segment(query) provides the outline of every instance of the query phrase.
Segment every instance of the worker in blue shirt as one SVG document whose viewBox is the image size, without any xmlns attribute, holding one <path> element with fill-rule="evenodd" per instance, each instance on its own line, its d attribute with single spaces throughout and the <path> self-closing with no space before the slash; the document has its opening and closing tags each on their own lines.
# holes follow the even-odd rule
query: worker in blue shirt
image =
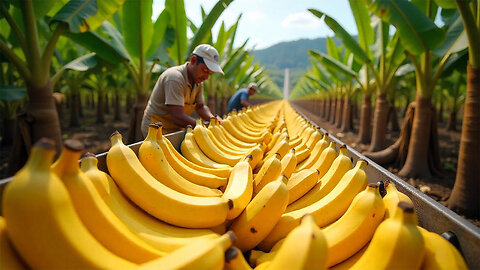
<svg viewBox="0 0 480 270">
<path fill-rule="evenodd" d="M 247 88 L 242 88 L 237 91 L 230 99 L 228 103 L 228 112 L 231 112 L 233 109 L 240 110 L 244 107 L 252 106 L 251 105 L 248 101 L 250 95 L 254 95 L 258 90 L 258 86 L 255 82 L 251 82 L 248 86 Z"/>
</svg>

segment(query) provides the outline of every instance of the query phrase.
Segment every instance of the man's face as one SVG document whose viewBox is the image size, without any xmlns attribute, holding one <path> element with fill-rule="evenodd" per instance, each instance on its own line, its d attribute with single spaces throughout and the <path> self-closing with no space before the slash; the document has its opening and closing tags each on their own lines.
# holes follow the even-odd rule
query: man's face
<svg viewBox="0 0 480 270">
<path fill-rule="evenodd" d="M 257 92 L 256 91 L 252 89 L 248 89 L 249 93 L 249 95 L 253 95 Z"/>
<path fill-rule="evenodd" d="M 206 63 L 197 63 L 197 61 L 196 56 L 194 61 L 192 57 L 192 62 L 196 62 L 191 64 L 193 64 L 192 76 L 194 81 L 194 82 L 198 84 L 208 79 L 210 75 L 211 75 L 215 72 L 210 71 L 206 65 L 204 64 Z"/>
</svg>

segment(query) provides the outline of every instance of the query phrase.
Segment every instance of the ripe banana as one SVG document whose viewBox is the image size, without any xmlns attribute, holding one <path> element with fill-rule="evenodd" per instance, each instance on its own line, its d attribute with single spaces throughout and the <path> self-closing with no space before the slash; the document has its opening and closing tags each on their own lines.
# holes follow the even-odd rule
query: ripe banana
<svg viewBox="0 0 480 270">
<path fill-rule="evenodd" d="M 268 268 L 273 269 L 326 269 L 326 265 L 327 257 L 329 252 L 326 239 L 320 228 L 316 225 L 315 218 L 311 215 L 307 215 L 302 218 L 300 225 L 289 233 L 274 258 L 271 262 Z"/>
<path fill-rule="evenodd" d="M 289 194 L 289 198 L 288 205 L 295 201 L 309 191 L 317 182 L 320 179 L 318 170 L 306 169 L 299 172 L 293 174 L 288 182 L 287 186 Z"/>
<path fill-rule="evenodd" d="M 307 142 L 306 141 L 306 146 L 311 149 L 313 149 L 317 142 L 321 140 L 323 137 L 323 135 L 319 128 L 313 131 L 315 132 L 312 132 Z"/>
<path fill-rule="evenodd" d="M 270 151 L 277 143 L 278 142 L 288 137 L 287 130 L 285 129 L 280 132 L 276 132 L 272 137 L 272 138 L 268 144 L 267 145 L 267 151 Z"/>
<path fill-rule="evenodd" d="M 177 171 L 172 168 L 160 146 L 158 145 L 156 137 L 157 137 L 157 132 L 159 127 L 155 124 L 150 124 L 146 138 L 142 143 L 138 151 L 138 157 L 141 163 L 147 171 L 161 183 L 181 193 L 193 196 L 210 197 L 221 196 L 222 192 L 216 189 L 198 185 L 181 176 Z"/>
<path fill-rule="evenodd" d="M 359 159 L 355 167 L 344 175 L 336 187 L 322 199 L 306 207 L 290 212 L 284 213 L 270 234 L 260 243 L 259 248 L 262 250 L 270 250 L 273 245 L 279 240 L 284 237 L 294 228 L 299 224 L 302 216 L 310 212 L 315 217 L 318 226 L 323 227 L 330 224 L 339 218 L 344 214 L 354 198 L 360 191 L 364 190 L 368 182 L 368 178 L 364 170 L 367 165 L 366 161 Z"/>
<path fill-rule="evenodd" d="M 386 207 L 385 219 L 389 218 L 389 217 L 394 215 L 394 213 L 398 208 L 397 206 L 399 202 L 403 201 L 409 203 L 413 205 L 413 203 L 410 198 L 403 193 L 399 192 L 396 188 L 395 184 L 387 179 L 384 184 L 387 193 L 384 197 L 383 199 Z M 414 208 L 415 218 L 417 218 L 417 214 Z"/>
<path fill-rule="evenodd" d="M 122 142 L 122 136 L 116 131 L 110 138 L 112 145 L 107 155 L 107 166 L 111 176 L 128 198 L 148 213 L 168 223 L 178 226 L 190 228 L 206 228 L 215 226 L 224 222 L 228 213 L 232 206 L 232 202 L 224 200 L 220 197 L 196 197 L 183 194 L 171 189 L 159 182 L 143 167 L 133 151 Z"/>
<path fill-rule="evenodd" d="M 225 260 L 224 255 L 225 251 L 235 242 L 235 236 L 232 232 L 228 232 L 216 239 L 205 239 L 197 240 L 171 253 L 166 256 L 148 263 L 142 265 L 138 268 L 144 270 L 151 269 L 216 269 L 220 270 L 223 269 Z"/>
<path fill-rule="evenodd" d="M 161 252 L 144 242 L 128 229 L 128 227 L 120 220 L 116 216 L 105 203 L 89 178 L 80 170 L 78 161 L 84 148 L 82 143 L 76 140 L 66 140 L 61 154 L 57 161 L 52 165 L 52 170 L 61 180 L 67 189 L 76 211 L 83 223 L 94 237 L 104 246 L 115 254 L 134 263 L 143 263 L 165 255 L 165 253 Z"/>
<path fill-rule="evenodd" d="M 224 269 L 227 270 L 252 270 L 252 269 L 246 260 L 242 253 L 240 249 L 239 249 L 235 246 L 233 246 L 226 250 L 225 255 L 225 262 Z"/>
<path fill-rule="evenodd" d="M 226 180 L 230 174 L 232 168 L 228 166 L 228 167 L 223 169 L 211 168 L 203 166 L 197 165 L 199 164 L 194 163 L 187 159 L 178 152 L 172 144 L 161 132 L 157 132 L 157 143 L 161 146 L 165 153 L 169 153 L 167 157 L 174 157 L 183 164 L 190 169 L 191 169 L 209 174 L 214 175 L 222 179 L 223 180 L 219 180 L 215 178 L 210 178 L 212 182 L 218 182 L 218 184 L 211 184 L 210 188 L 217 185 L 222 186 L 226 185 Z M 167 147 L 167 149 L 164 148 L 165 144 Z M 209 182 L 204 186 L 208 186 Z"/>
<path fill-rule="evenodd" d="M 233 206 L 230 210 L 227 215 L 227 220 L 232 220 L 239 216 L 251 200 L 253 192 L 253 181 L 252 170 L 249 163 L 253 156 L 249 155 L 244 160 L 237 163 L 233 169 L 231 173 L 224 193 L 221 197 L 225 200 L 229 200 L 233 202 Z"/>
<path fill-rule="evenodd" d="M 296 167 L 297 161 L 295 153 L 295 148 L 291 148 L 290 152 L 285 155 L 281 160 L 281 164 L 282 168 L 281 167 L 282 174 L 283 174 L 288 178 L 290 178 L 295 168 Z"/>
<path fill-rule="evenodd" d="M 94 154 L 87 153 L 81 161 L 81 169 L 90 179 L 103 200 L 111 210 L 128 228 L 131 231 L 141 239 L 153 247 L 161 251 L 169 253 L 185 245 L 198 238 L 213 238 L 218 236 L 217 234 L 205 229 L 190 229 L 178 227 L 165 223 L 149 215 L 131 203 L 118 188 L 111 177 L 104 172 L 99 170 L 97 166 L 98 161 Z"/>
<path fill-rule="evenodd" d="M 226 169 L 231 170 L 232 167 L 226 164 L 221 164 L 216 162 L 212 160 L 204 154 L 198 145 L 193 137 L 193 132 L 191 126 L 188 125 L 185 137 L 181 144 L 181 153 L 189 160 L 201 166 L 217 169 Z"/>
<path fill-rule="evenodd" d="M 284 157 L 289 151 L 290 150 L 290 146 L 288 140 L 288 136 L 282 140 L 277 143 L 269 152 L 268 150 L 266 157 L 263 159 L 265 160 L 269 158 L 278 153 L 279 155 L 280 153 L 280 159 Z"/>
<path fill-rule="evenodd" d="M 329 255 L 327 259 L 327 266 L 330 267 L 339 263 L 354 255 L 358 251 L 369 242 L 378 226 L 382 222 L 385 209 L 385 207 L 377 185 L 371 182 L 364 191 L 360 192 L 354 199 L 344 215 L 334 223 L 323 229 L 323 232 L 328 242 Z"/>
<path fill-rule="evenodd" d="M 276 180 L 281 173 L 281 165 L 280 156 L 281 155 L 277 154 L 266 160 L 254 178 L 254 187 L 253 191 L 254 196 L 268 183 L 272 181 Z"/>
<path fill-rule="evenodd" d="M 420 227 L 418 227 L 422 235 L 425 242 L 425 255 L 422 264 L 422 269 L 428 270 L 441 269 L 449 270 L 452 269 L 468 269 L 465 261 L 459 251 L 448 241 L 436 233 L 430 232 Z"/>
<path fill-rule="evenodd" d="M 324 149 L 325 149 L 329 146 L 329 142 L 328 140 L 329 134 L 325 132 L 322 139 L 316 143 L 313 147 L 308 148 L 311 149 L 311 153 L 307 159 L 306 159 L 302 162 L 297 164 L 296 171 L 299 171 L 308 168 L 312 168 L 313 164 L 319 159 Z"/>
<path fill-rule="evenodd" d="M 3 213 L 6 221 L 9 238 L 20 255 L 31 268 L 58 269 L 74 268 L 97 269 L 132 269 L 136 265 L 113 254 L 99 243 L 88 231 L 76 213 L 74 207 L 67 190 L 59 178 L 50 169 L 55 153 L 53 142 L 47 139 L 40 139 L 32 148 L 26 165 L 14 175 L 13 180 L 6 187 L 3 194 Z"/>
<path fill-rule="evenodd" d="M 351 268 L 361 257 L 365 252 L 369 245 L 369 243 L 366 245 L 356 253 L 352 256 L 340 263 L 332 267 L 329 267 L 329 270 L 347 270 Z"/>
<path fill-rule="evenodd" d="M 265 185 L 247 206 L 240 216 L 234 220 L 230 228 L 234 232 L 238 239 L 235 245 L 243 251 L 245 252 L 253 248 L 265 238 L 284 212 L 286 208 L 288 200 L 288 191 L 285 182 L 289 180 L 282 174 L 278 179 Z"/>
<path fill-rule="evenodd" d="M 369 246 L 363 255 L 351 269 L 420 269 L 425 252 L 425 244 L 422 235 L 417 227 L 413 209 L 413 205 L 405 202 L 400 202 L 394 216 L 387 219 L 380 224 L 374 234 Z"/>
<path fill-rule="evenodd" d="M 262 132 L 260 136 L 257 135 L 259 134 L 254 134 L 239 130 L 229 119 L 224 119 L 221 124 L 225 129 L 226 131 L 238 139 L 238 140 L 249 143 L 259 143 L 263 141 L 265 136 L 268 136 L 265 134 L 269 132 L 268 131 Z"/>
<path fill-rule="evenodd" d="M 301 150 L 296 149 L 296 153 L 295 154 L 297 161 L 297 165 L 305 160 L 310 156 L 311 152 L 309 148 L 303 148 L 305 149 Z"/>
<path fill-rule="evenodd" d="M 229 142 L 238 147 L 243 148 L 247 148 L 255 146 L 258 143 L 254 142 L 246 142 L 239 139 L 231 134 L 220 124 L 217 123 L 219 122 L 215 122 L 215 125 L 221 133 Z"/>
<path fill-rule="evenodd" d="M 217 124 L 217 119 L 215 118 L 211 118 L 210 121 L 210 125 L 209 123 L 208 129 L 218 141 L 230 149 L 239 152 L 243 152 L 253 147 L 255 145 L 245 145 L 239 146 L 241 145 L 236 145 L 227 139 L 226 137 L 220 129 Z"/>
<path fill-rule="evenodd" d="M 263 157 L 264 153 L 264 151 L 262 148 L 262 144 L 258 144 L 258 145 L 252 148 L 245 153 L 245 157 L 249 155 L 253 156 L 252 157 L 249 163 L 251 168 L 255 168 L 257 166 L 258 162 L 260 162 Z"/>
<path fill-rule="evenodd" d="M 293 211 L 307 206 L 319 200 L 325 196 L 335 187 L 346 172 L 352 168 L 352 163 L 350 159 L 347 154 L 347 149 L 345 145 L 340 147 L 339 154 L 332 164 L 327 172 L 317 183 L 311 190 L 296 201 L 291 204 L 287 207 L 287 212 Z"/>
<path fill-rule="evenodd" d="M 335 142 L 331 142 L 329 146 L 325 149 L 322 152 L 322 153 L 317 161 L 313 163 L 311 167 L 310 168 L 319 170 L 319 176 L 322 177 L 324 176 L 337 156 L 338 156 L 336 150 L 336 144 Z"/>
<path fill-rule="evenodd" d="M 27 267 L 24 263 L 19 255 L 11 243 L 7 234 L 7 229 L 6 222 L 4 217 L 0 216 L 0 248 L 1 252 L 0 253 L 0 269 L 10 269 L 14 270 L 27 269 Z"/>
<path fill-rule="evenodd" d="M 233 167 L 241 158 L 241 156 L 234 156 L 224 152 L 215 145 L 211 140 L 207 133 L 207 129 L 204 128 L 201 123 L 201 120 L 197 120 L 197 123 L 193 131 L 194 138 L 197 144 L 205 155 L 214 161 L 218 163 L 222 163 L 227 164 Z"/>
<path fill-rule="evenodd" d="M 212 129 L 207 128 L 204 126 L 202 121 L 197 120 L 197 122 L 200 122 L 201 124 L 200 126 L 208 136 L 209 140 L 222 152 L 232 156 L 242 156 L 247 150 L 248 152 L 248 148 L 242 149 L 240 149 L 236 147 L 232 148 L 230 147 L 226 144 L 221 141 L 221 138 L 216 136 L 212 131 Z M 194 132 L 195 134 L 195 129 Z"/>
</svg>

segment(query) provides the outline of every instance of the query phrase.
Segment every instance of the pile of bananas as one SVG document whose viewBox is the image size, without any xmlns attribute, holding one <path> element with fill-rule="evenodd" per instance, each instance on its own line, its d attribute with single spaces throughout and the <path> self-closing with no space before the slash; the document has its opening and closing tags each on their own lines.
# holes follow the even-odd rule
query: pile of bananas
<svg viewBox="0 0 480 270">
<path fill-rule="evenodd" d="M 117 132 L 110 137 L 111 147 L 106 157 L 108 173 L 98 169 L 96 156 L 88 153 L 78 162 L 84 146 L 76 140 L 67 140 L 59 158 L 54 163 L 55 151 L 52 142 L 46 139 L 38 141 L 31 151 L 28 162 L 5 188 L 2 205 L 4 217 L 0 217 L 0 269 L 52 268 L 118 269 L 275 269 L 467 269 L 465 262 L 455 247 L 439 235 L 417 226 L 417 216 L 411 200 L 396 189 L 394 183 L 375 184 L 369 182 L 366 172 L 367 162 L 360 159 L 353 165 L 346 147 L 337 145 L 324 133 L 295 112 L 286 101 L 277 101 L 229 114 L 221 123 L 212 118 L 207 127 L 199 120 L 194 129 L 188 128 L 179 153 L 163 135 L 161 123 L 150 124 L 148 135 L 136 153 L 122 142 L 122 136 Z"/>
</svg>

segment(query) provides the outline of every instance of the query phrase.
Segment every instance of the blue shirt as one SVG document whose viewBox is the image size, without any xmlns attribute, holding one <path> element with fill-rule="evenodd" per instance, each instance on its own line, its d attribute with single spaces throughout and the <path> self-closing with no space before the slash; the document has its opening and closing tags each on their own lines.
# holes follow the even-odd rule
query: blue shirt
<svg viewBox="0 0 480 270">
<path fill-rule="evenodd" d="M 248 89 L 246 88 L 241 88 L 231 97 L 228 103 L 228 109 L 227 107 L 228 112 L 230 112 L 234 109 L 238 110 L 237 111 L 242 109 L 243 107 L 241 103 L 241 100 L 245 100 L 248 101 L 249 96 Z"/>
</svg>

